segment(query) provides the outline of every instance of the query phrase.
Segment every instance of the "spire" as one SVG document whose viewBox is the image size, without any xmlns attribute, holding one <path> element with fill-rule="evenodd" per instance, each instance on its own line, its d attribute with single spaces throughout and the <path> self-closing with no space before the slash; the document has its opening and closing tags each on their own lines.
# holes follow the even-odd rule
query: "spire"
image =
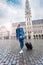
<svg viewBox="0 0 43 65">
<path fill-rule="evenodd" d="M 25 7 L 25 16 L 31 17 L 31 12 L 30 7 L 29 0 L 26 0 Z"/>
<path fill-rule="evenodd" d="M 25 6 L 28 11 L 29 9 L 29 1 L 27 0 L 26 1 L 25 5 L 27 6 Z"/>
</svg>

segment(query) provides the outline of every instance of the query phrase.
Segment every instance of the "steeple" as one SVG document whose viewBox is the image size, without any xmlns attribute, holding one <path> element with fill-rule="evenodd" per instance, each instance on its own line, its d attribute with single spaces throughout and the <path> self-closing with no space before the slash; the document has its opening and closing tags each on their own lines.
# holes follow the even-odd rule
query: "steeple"
<svg viewBox="0 0 43 65">
<path fill-rule="evenodd" d="M 26 9 L 29 10 L 29 2 L 30 1 L 26 0 Z"/>
<path fill-rule="evenodd" d="M 31 12 L 30 7 L 29 0 L 26 0 L 25 7 L 25 18 L 26 16 L 30 18 L 31 16 Z"/>
</svg>

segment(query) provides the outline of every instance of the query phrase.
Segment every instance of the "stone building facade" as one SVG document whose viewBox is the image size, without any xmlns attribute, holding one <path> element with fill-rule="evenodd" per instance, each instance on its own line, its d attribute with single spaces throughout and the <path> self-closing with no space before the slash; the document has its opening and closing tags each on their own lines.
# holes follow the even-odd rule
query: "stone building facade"
<svg viewBox="0 0 43 65">
<path fill-rule="evenodd" d="M 36 39 L 43 39 L 43 19 L 39 19 L 41 20 L 33 20 L 32 23 L 32 28 L 33 30 L 32 29 L 33 34 L 33 38 Z M 18 23 L 14 23 L 13 22 L 14 26 L 12 26 L 12 33 L 11 35 L 14 39 L 16 36 L 16 31 L 17 25 L 19 22 Z M 24 29 L 25 35 L 26 37 L 26 27 L 25 22 L 20 22 L 22 28 L 23 26 Z M 28 27 L 28 35 L 29 33 L 30 27 L 29 29 Z M 29 38 L 29 37 L 28 36 L 28 38 Z"/>
</svg>

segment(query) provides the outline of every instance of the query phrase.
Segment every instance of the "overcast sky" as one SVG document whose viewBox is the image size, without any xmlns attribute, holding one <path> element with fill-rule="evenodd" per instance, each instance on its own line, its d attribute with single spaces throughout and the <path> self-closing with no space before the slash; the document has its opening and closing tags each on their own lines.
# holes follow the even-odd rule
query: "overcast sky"
<svg viewBox="0 0 43 65">
<path fill-rule="evenodd" d="M 0 0 L 0 24 L 2 24 L 12 22 L 21 22 L 25 21 L 25 0 Z M 31 10 L 32 16 L 32 20 L 41 19 L 43 19 L 43 0 L 29 0 Z"/>
</svg>

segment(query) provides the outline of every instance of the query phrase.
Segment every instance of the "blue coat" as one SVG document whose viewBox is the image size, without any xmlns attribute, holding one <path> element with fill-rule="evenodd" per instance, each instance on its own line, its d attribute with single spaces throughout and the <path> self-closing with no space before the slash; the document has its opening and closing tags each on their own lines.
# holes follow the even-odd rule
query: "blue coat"
<svg viewBox="0 0 43 65">
<path fill-rule="evenodd" d="M 16 35 L 17 39 L 24 39 L 25 38 L 24 33 L 24 32 L 23 28 L 17 28 L 16 31 Z"/>
</svg>

